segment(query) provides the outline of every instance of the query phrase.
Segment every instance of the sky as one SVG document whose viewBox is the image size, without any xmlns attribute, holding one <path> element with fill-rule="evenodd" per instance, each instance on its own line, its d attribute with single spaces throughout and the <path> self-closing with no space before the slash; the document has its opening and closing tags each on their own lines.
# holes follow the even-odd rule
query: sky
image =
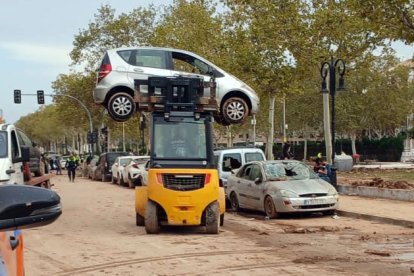
<svg viewBox="0 0 414 276">
<path fill-rule="evenodd" d="M 70 62 L 69 53 L 72 49 L 72 42 L 81 29 L 86 29 L 89 22 L 93 22 L 94 16 L 101 5 L 108 4 L 115 9 L 117 14 L 130 11 L 139 6 L 145 7 L 150 4 L 159 5 L 172 3 L 172 0 L 108 0 L 104 1 L 92 0 L 73 0 L 69 1 L 45 0 L 28 1 L 24 0 L 2 1 L 0 12 L 0 69 L 0 111 L 7 123 L 14 123 L 22 116 L 35 112 L 39 107 L 36 96 L 22 95 L 22 104 L 13 104 L 13 90 L 19 89 L 25 94 L 35 94 L 37 90 L 44 90 L 46 94 L 53 94 L 51 83 L 56 80 L 57 76 L 62 73 L 68 73 Z M 404 60 L 412 57 L 414 53 L 414 46 L 401 43 L 396 43 L 394 48 L 397 52 L 397 57 Z M 45 97 L 46 104 L 51 104 L 51 97 Z"/>
</svg>

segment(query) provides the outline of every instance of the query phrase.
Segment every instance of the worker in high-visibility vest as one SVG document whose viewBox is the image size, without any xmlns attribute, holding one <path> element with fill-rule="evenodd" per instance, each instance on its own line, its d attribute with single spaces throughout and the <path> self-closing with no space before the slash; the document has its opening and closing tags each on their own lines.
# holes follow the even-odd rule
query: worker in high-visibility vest
<svg viewBox="0 0 414 276">
<path fill-rule="evenodd" d="M 80 161 L 79 157 L 77 156 L 73 153 L 71 153 L 71 154 L 67 160 L 65 166 L 66 167 L 68 171 L 68 175 L 70 182 L 74 182 L 76 173 L 76 169 L 79 165 Z"/>
</svg>

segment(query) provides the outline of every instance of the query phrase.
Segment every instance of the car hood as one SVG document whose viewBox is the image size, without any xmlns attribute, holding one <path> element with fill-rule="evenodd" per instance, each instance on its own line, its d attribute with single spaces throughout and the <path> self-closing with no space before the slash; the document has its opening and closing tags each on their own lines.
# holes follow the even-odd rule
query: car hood
<svg viewBox="0 0 414 276">
<path fill-rule="evenodd" d="M 267 188 L 274 191 L 281 190 L 286 190 L 291 191 L 299 195 L 303 194 L 320 193 L 328 193 L 329 189 L 333 186 L 327 182 L 321 179 L 307 179 L 305 180 L 299 180 L 277 181 L 271 181 L 267 183 L 268 187 Z"/>
</svg>

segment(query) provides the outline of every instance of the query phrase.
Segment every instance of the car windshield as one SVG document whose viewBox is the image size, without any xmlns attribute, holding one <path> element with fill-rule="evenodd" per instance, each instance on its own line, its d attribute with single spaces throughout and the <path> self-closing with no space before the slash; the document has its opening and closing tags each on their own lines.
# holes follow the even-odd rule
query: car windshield
<svg viewBox="0 0 414 276">
<path fill-rule="evenodd" d="M 311 170 L 307 165 L 301 163 L 295 162 L 284 162 L 282 163 L 268 163 L 264 165 L 264 168 L 266 176 L 269 180 L 282 180 L 280 179 L 289 180 L 299 180 L 312 179 L 316 179 L 317 177 Z"/>
<path fill-rule="evenodd" d="M 0 158 L 7 157 L 7 132 L 5 131 L 0 131 Z"/>
<path fill-rule="evenodd" d="M 156 158 L 177 159 L 207 159 L 205 127 L 205 119 L 195 120 L 192 118 L 184 118 L 179 122 L 160 120 L 154 124 L 154 155 Z"/>
</svg>

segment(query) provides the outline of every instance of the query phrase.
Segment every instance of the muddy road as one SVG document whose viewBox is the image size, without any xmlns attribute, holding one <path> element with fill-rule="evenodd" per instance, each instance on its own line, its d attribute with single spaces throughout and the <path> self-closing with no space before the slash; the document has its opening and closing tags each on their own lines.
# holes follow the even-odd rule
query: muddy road
<svg viewBox="0 0 414 276">
<path fill-rule="evenodd" d="M 41 228 L 25 230 L 25 257 L 26 275 L 210 275 L 408 275 L 412 274 L 409 269 L 414 266 L 414 230 L 412 229 L 348 218 L 317 215 L 299 217 L 295 216 L 276 220 L 264 220 L 263 214 L 246 212 L 237 214 L 226 213 L 225 222 L 219 235 L 205 235 L 203 227 L 182 228 L 172 227 L 163 228 L 160 235 L 146 235 L 144 228 L 135 226 L 134 199 L 134 191 L 107 182 L 103 183 L 78 177 L 74 183 L 69 182 L 66 175 L 53 177 L 53 189 L 61 195 L 63 207 L 63 214 L 55 223 Z"/>
</svg>

